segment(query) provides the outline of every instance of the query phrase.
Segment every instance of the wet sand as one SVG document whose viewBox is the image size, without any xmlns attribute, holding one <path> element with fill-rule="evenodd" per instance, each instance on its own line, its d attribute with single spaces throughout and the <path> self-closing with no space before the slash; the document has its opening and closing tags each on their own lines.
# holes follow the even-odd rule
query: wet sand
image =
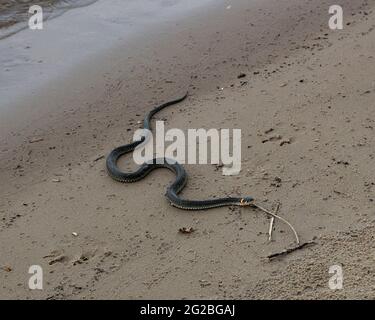
<svg viewBox="0 0 375 320">
<path fill-rule="evenodd" d="M 62 76 L 49 82 L 29 96 L 8 101 L 2 119 L 0 170 L 1 192 L 0 213 L 0 298 L 96 299 L 101 298 L 240 298 L 309 298 L 374 298 L 371 275 L 374 271 L 372 250 L 374 185 L 373 161 L 374 139 L 374 49 L 375 43 L 373 1 L 342 1 L 345 14 L 345 30 L 333 32 L 327 26 L 329 1 L 288 0 L 284 1 L 269 0 L 249 3 L 245 1 L 216 3 L 207 10 L 197 10 L 193 15 L 175 20 L 169 17 L 131 40 L 117 42 L 108 50 L 89 57 Z M 263 213 L 247 208 L 220 208 L 203 212 L 185 212 L 170 206 L 163 195 L 173 176 L 162 169 L 136 184 L 124 185 L 112 181 L 105 172 L 104 158 L 113 147 L 129 142 L 145 113 L 157 104 L 180 95 L 187 87 L 191 95 L 181 104 L 163 111 L 157 118 L 164 119 L 168 128 L 242 128 L 242 173 L 238 176 L 226 177 L 213 165 L 187 165 L 189 182 L 183 195 L 192 198 L 245 194 L 252 195 L 269 210 L 281 202 L 280 214 L 293 223 L 303 241 L 315 241 L 316 245 L 271 262 L 265 256 L 293 245 L 293 238 L 286 226 L 276 222 L 272 243 L 268 241 L 269 220 Z M 44 291 L 28 290 L 28 266 L 40 264 L 45 272 Z M 344 290 L 333 291 L 328 288 L 329 266 L 337 264 L 344 265 Z M 191 234 L 179 234 L 178 229 L 192 226 L 196 231 Z"/>
</svg>

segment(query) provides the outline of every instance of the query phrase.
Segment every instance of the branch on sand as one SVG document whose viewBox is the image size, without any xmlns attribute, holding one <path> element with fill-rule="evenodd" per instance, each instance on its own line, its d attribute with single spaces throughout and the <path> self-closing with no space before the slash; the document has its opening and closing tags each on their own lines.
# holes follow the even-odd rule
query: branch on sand
<svg viewBox="0 0 375 320">
<path fill-rule="evenodd" d="M 275 219 L 276 218 L 272 216 L 270 220 L 270 224 L 268 233 L 269 237 L 268 235 L 268 241 L 271 242 L 272 240 L 272 236 L 273 228 Z M 275 210 L 275 214 L 277 214 L 279 210 L 280 206 L 280 203 L 278 203 L 276 208 Z"/>
<path fill-rule="evenodd" d="M 300 243 L 299 237 L 295 229 L 287 220 L 280 216 L 268 210 L 257 204 L 253 203 L 252 205 L 257 208 L 261 210 L 266 213 L 272 217 L 276 219 L 278 219 L 285 223 L 290 227 L 294 234 L 296 241 L 297 245 L 301 244 Z"/>
<path fill-rule="evenodd" d="M 270 227 L 269 226 L 268 236 L 268 240 L 271 241 L 272 239 L 272 235 L 273 227 L 275 219 L 278 219 L 287 224 L 293 232 L 297 244 L 295 247 L 289 248 L 277 253 L 272 254 L 266 257 L 270 260 L 283 256 L 284 256 L 290 253 L 304 248 L 315 244 L 317 243 L 313 241 L 305 242 L 301 244 L 300 241 L 298 234 L 292 224 L 290 223 L 285 219 L 277 214 L 280 207 L 280 203 L 279 202 L 274 213 L 268 210 L 257 204 L 252 203 L 254 204 L 252 205 L 257 208 L 271 216 Z"/>
<path fill-rule="evenodd" d="M 270 260 L 272 260 L 279 257 L 284 256 L 288 254 L 297 250 L 299 250 L 309 246 L 315 245 L 317 243 L 314 241 L 311 241 L 307 242 L 300 244 L 299 245 L 292 248 L 286 249 L 280 252 L 272 254 L 266 257 Z"/>
</svg>

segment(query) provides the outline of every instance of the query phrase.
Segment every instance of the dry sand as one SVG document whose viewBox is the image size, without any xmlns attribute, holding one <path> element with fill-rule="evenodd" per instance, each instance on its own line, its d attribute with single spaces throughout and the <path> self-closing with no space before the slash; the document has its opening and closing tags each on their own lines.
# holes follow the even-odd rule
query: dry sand
<svg viewBox="0 0 375 320">
<path fill-rule="evenodd" d="M 341 1 L 345 14 L 345 29 L 333 32 L 327 27 L 329 1 L 290 0 L 286 1 L 269 0 L 257 2 L 237 1 L 179 20 L 166 22 L 138 39 L 78 68 L 32 97 L 18 102 L 15 111 L 2 119 L 1 153 L 0 298 L 98 299 L 139 298 L 310 298 L 374 298 L 374 190 L 375 178 L 372 170 L 374 158 L 375 36 L 373 1 Z M 265 256 L 293 245 L 293 238 L 286 226 L 277 222 L 272 243 L 267 240 L 269 220 L 260 212 L 247 208 L 223 208 L 200 212 L 186 212 L 171 207 L 162 194 L 173 176 L 161 169 L 137 184 L 122 185 L 111 180 L 106 174 L 103 157 L 114 147 L 129 142 L 143 115 L 158 103 L 177 96 L 189 86 L 190 96 L 186 101 L 159 114 L 169 128 L 242 128 L 242 174 L 226 178 L 212 165 L 186 165 L 190 180 L 183 194 L 191 198 L 207 198 L 215 195 L 250 194 L 269 209 L 281 202 L 280 213 L 296 227 L 303 241 L 315 240 L 315 245 L 269 263 Z M 44 270 L 44 291 L 30 291 L 27 286 L 29 265 L 41 265 Z M 344 290 L 333 291 L 328 288 L 329 266 L 342 264 L 344 272 Z M 181 227 L 192 227 L 197 230 L 189 235 L 178 234 Z M 241 72 L 247 73 L 246 78 L 236 79 Z"/>
</svg>

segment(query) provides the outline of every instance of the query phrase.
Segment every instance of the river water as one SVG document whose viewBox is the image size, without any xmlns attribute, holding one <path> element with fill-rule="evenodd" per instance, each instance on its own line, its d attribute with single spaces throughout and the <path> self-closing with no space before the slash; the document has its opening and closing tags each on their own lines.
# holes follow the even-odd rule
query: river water
<svg viewBox="0 0 375 320">
<path fill-rule="evenodd" d="M 159 15 L 171 10 L 182 13 L 210 2 L 214 2 L 214 0 L 41 0 L 37 1 L 33 0 L 0 0 L 0 40 L 16 33 L 21 30 L 28 28 L 28 20 L 33 15 L 29 13 L 29 8 L 36 4 L 42 7 L 43 11 L 43 20 L 45 21 L 56 17 L 72 9 L 89 6 L 97 2 L 101 3 L 100 5 L 105 8 L 100 16 L 105 18 L 107 11 L 109 16 L 113 16 L 113 11 L 119 11 L 118 16 L 116 20 L 127 23 L 133 23 L 131 18 L 141 18 L 152 19 Z"/>
<path fill-rule="evenodd" d="M 0 0 L 0 18 L 4 22 L 0 32 L 0 111 L 10 108 L 20 98 L 32 95 L 55 79 L 65 76 L 82 64 L 93 60 L 97 55 L 104 56 L 121 46 L 129 47 L 131 39 L 137 39 L 147 35 L 150 30 L 156 31 L 161 26 L 173 28 L 180 19 L 202 10 L 211 10 L 213 6 L 225 9 L 230 0 L 95 0 L 63 1 L 41 0 L 37 1 L 21 0 L 17 1 L 7 0 Z M 28 9 L 30 4 L 37 3 L 42 6 L 44 19 L 43 30 L 29 30 L 28 25 L 29 14 Z"/>
<path fill-rule="evenodd" d="M 67 10 L 89 5 L 97 1 L 98 0 L 41 0 L 37 1 L 33 0 L 0 0 L 0 39 L 7 37 L 27 27 L 29 18 L 30 17 L 29 10 L 31 6 L 36 4 L 42 7 L 43 11 L 44 20 L 47 20 L 57 16 L 67 11 Z"/>
</svg>

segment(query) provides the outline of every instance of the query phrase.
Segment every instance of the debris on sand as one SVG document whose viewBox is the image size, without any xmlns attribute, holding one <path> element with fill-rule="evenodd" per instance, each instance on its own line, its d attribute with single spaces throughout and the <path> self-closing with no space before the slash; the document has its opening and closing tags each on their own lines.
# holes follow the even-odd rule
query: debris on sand
<svg viewBox="0 0 375 320">
<path fill-rule="evenodd" d="M 92 161 L 95 162 L 96 162 L 104 158 L 104 155 L 101 155 L 99 156 Z"/>
<path fill-rule="evenodd" d="M 211 282 L 207 281 L 209 280 L 202 279 L 200 281 L 199 279 L 200 286 L 203 288 L 211 285 Z"/>
<path fill-rule="evenodd" d="M 8 266 L 4 266 L 3 268 L 2 266 L 2 270 L 4 270 L 6 272 L 11 272 L 12 270 L 12 268 Z"/>
<path fill-rule="evenodd" d="M 58 262 L 62 262 L 61 263 L 67 260 L 67 256 L 63 255 L 59 255 L 48 262 L 49 265 L 52 265 Z"/>
<path fill-rule="evenodd" d="M 284 139 L 280 142 L 280 146 L 282 146 L 286 144 L 291 144 L 292 140 L 290 139 Z"/>
<path fill-rule="evenodd" d="M 32 143 L 30 144 L 40 142 L 44 140 L 43 138 L 33 138 L 29 140 L 29 143 Z"/>
<path fill-rule="evenodd" d="M 272 234 L 274 225 L 275 217 L 272 216 L 270 222 L 270 224 L 268 234 L 268 240 L 269 242 L 272 241 Z M 275 214 L 277 214 L 279 210 L 280 206 L 280 203 L 278 203 L 275 210 Z"/>
<path fill-rule="evenodd" d="M 50 265 L 52 265 L 58 262 L 64 262 L 68 260 L 68 258 L 64 253 L 63 251 L 58 250 L 54 250 L 49 254 L 43 257 L 44 259 L 49 258 L 53 258 L 47 263 Z"/>
<path fill-rule="evenodd" d="M 270 260 L 272 260 L 276 258 L 284 256 L 295 251 L 300 250 L 307 247 L 317 244 L 315 241 L 308 241 L 310 242 L 306 242 L 294 247 L 287 249 L 284 250 L 280 252 L 272 254 L 266 257 Z"/>
<path fill-rule="evenodd" d="M 268 210 L 262 206 L 256 203 L 252 202 L 252 206 L 257 208 L 270 216 L 280 220 L 281 221 L 288 225 L 289 227 L 293 232 L 298 246 L 300 245 L 300 240 L 298 234 L 292 224 L 282 217 L 273 212 L 272 212 Z"/>
<path fill-rule="evenodd" d="M 275 135 L 271 137 L 266 139 L 262 140 L 262 143 L 271 142 L 277 141 L 282 139 L 282 136 L 280 135 Z"/>
<path fill-rule="evenodd" d="M 196 230 L 192 227 L 183 227 L 179 229 L 179 232 L 183 234 L 190 234 L 194 232 Z"/>
</svg>

